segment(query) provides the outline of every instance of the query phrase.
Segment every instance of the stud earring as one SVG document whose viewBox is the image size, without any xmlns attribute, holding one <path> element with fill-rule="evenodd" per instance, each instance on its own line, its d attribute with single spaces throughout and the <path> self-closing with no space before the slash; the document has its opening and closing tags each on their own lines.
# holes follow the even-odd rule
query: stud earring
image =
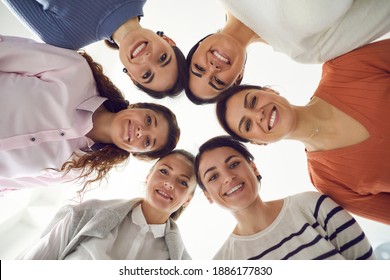
<svg viewBox="0 0 390 280">
<path fill-rule="evenodd" d="M 161 37 L 165 34 L 164 33 L 163 31 L 157 31 L 156 34 Z"/>
<path fill-rule="evenodd" d="M 123 68 L 122 72 L 123 70 L 123 73 L 127 74 L 128 72 L 129 71 L 125 68 Z"/>
</svg>

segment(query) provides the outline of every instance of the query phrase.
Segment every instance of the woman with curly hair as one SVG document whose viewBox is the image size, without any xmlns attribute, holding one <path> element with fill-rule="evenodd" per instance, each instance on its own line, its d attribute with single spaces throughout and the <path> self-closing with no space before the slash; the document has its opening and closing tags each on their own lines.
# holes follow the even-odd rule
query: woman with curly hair
<svg viewBox="0 0 390 280">
<path fill-rule="evenodd" d="M 10 190 L 47 185 L 77 178 L 85 182 L 84 187 L 105 177 L 112 167 L 126 161 L 130 154 L 143 159 L 153 159 L 161 157 L 174 149 L 178 141 L 180 134 L 175 115 L 167 108 L 158 104 L 146 103 L 129 104 L 122 94 L 104 74 L 101 66 L 93 61 L 87 54 L 59 48 L 19 37 L 1 36 L 0 41 L 0 79 L 2 86 L 0 92 L 1 121 L 0 144 L 0 193 Z"/>
</svg>

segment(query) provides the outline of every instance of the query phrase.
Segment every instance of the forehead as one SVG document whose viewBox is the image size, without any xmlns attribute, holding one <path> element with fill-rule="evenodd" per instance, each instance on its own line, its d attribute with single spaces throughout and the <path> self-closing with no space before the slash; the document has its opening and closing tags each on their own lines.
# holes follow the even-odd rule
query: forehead
<svg viewBox="0 0 390 280">
<path fill-rule="evenodd" d="M 156 167 L 167 166 L 172 169 L 171 171 L 181 174 L 185 175 L 191 178 L 194 174 L 194 165 L 184 156 L 180 154 L 174 153 L 176 154 L 171 154 L 163 158 L 156 163 Z"/>
<path fill-rule="evenodd" d="M 199 168 L 199 170 L 210 168 L 212 166 L 225 165 L 228 158 L 232 156 L 237 157 L 243 157 L 241 154 L 234 149 L 230 147 L 219 147 L 212 150 L 207 151 L 203 153 L 200 159 Z"/>
</svg>

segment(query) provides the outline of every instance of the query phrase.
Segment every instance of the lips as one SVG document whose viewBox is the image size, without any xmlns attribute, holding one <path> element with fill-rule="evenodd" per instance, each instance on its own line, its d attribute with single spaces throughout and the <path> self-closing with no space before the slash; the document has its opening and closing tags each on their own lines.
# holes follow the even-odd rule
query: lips
<svg viewBox="0 0 390 280">
<path fill-rule="evenodd" d="M 230 64 L 230 59 L 226 55 L 219 52 L 215 50 L 213 51 L 212 52 L 213 56 L 219 61 L 226 64 Z"/>
<path fill-rule="evenodd" d="M 234 186 L 228 190 L 228 191 L 224 193 L 225 196 L 229 196 L 233 195 L 238 192 L 242 190 L 244 185 L 242 184 L 244 183 L 241 183 L 239 184 L 235 186 Z"/>
<path fill-rule="evenodd" d="M 165 199 L 170 201 L 173 200 L 173 197 L 169 194 L 160 189 L 156 189 L 156 193 L 161 197 Z"/>
<path fill-rule="evenodd" d="M 277 110 L 275 106 L 274 106 L 271 111 L 269 118 L 268 125 L 268 130 L 274 129 L 273 128 L 276 124 L 278 121 L 279 115 Z"/>
<path fill-rule="evenodd" d="M 141 42 L 135 46 L 131 53 L 131 59 L 136 58 L 141 55 L 146 48 L 147 46 L 147 42 L 143 41 L 145 42 Z"/>
<path fill-rule="evenodd" d="M 129 142 L 131 141 L 133 137 L 132 138 L 133 132 L 133 126 L 130 120 L 129 119 L 127 130 L 127 141 Z"/>
</svg>

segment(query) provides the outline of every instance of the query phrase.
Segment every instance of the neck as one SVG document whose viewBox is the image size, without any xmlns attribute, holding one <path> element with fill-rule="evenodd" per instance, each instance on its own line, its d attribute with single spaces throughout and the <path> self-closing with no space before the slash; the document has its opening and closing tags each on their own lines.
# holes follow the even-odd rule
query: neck
<svg viewBox="0 0 390 280">
<path fill-rule="evenodd" d="M 148 224 L 162 224 L 166 223 L 169 218 L 170 214 L 168 213 L 163 212 L 153 207 L 145 200 L 143 200 L 141 204 L 141 206 L 145 219 Z"/>
<path fill-rule="evenodd" d="M 121 43 L 123 38 L 130 32 L 131 32 L 135 30 L 141 29 L 142 27 L 139 22 L 138 17 L 133 17 L 120 26 L 118 29 L 116 29 L 112 35 L 112 39 L 120 46 Z"/>
<path fill-rule="evenodd" d="M 111 124 L 115 114 L 110 112 L 105 109 L 104 105 L 102 105 L 93 113 L 92 122 L 93 122 L 93 126 L 92 130 L 88 132 L 86 136 L 93 140 L 94 142 L 103 143 L 112 143 L 112 140 L 110 134 Z"/>
<path fill-rule="evenodd" d="M 237 221 L 237 224 L 233 232 L 235 234 L 245 236 L 252 235 L 261 231 L 268 227 L 277 217 L 280 212 L 283 205 L 283 200 L 280 200 L 268 202 L 263 202 L 258 195 L 254 202 L 250 206 L 245 209 L 240 210 L 233 213 L 234 216 Z"/>
<path fill-rule="evenodd" d="M 227 15 L 227 20 L 225 26 L 222 28 L 221 33 L 224 33 L 229 35 L 236 39 L 237 42 L 245 48 L 249 45 L 254 42 L 264 42 L 258 35 L 232 15 L 228 12 Z"/>
<path fill-rule="evenodd" d="M 308 151 L 322 150 L 323 142 L 327 135 L 332 135 L 332 130 L 326 125 L 330 119 L 332 115 L 330 110 L 326 106 L 322 106 L 323 102 L 319 99 L 314 96 L 311 101 L 305 106 L 300 106 L 295 107 L 297 118 L 297 123 L 295 128 L 293 132 L 290 136 L 286 137 L 290 139 L 297 140 L 303 143 Z"/>
</svg>

